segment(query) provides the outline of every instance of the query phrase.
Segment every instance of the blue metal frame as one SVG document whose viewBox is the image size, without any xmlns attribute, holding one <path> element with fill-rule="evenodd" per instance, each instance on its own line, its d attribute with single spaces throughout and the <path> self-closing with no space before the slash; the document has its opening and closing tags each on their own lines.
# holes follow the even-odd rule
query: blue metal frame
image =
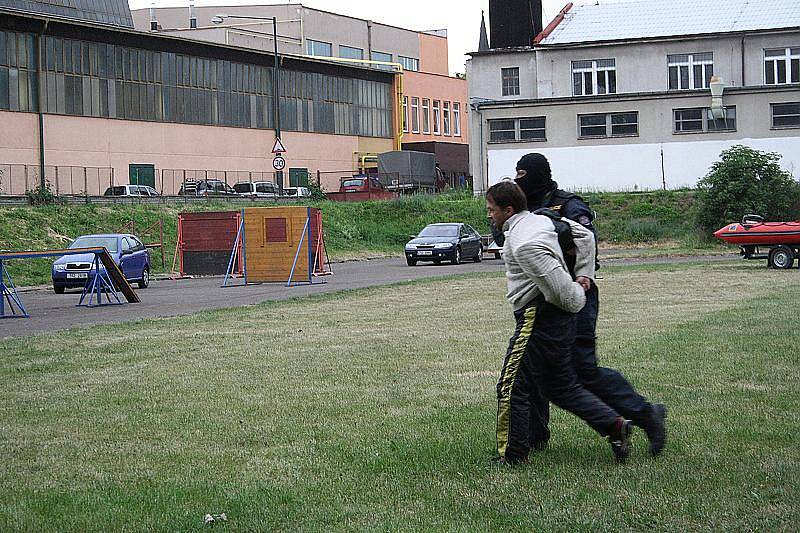
<svg viewBox="0 0 800 533">
<path fill-rule="evenodd" d="M 100 255 L 96 253 L 93 262 L 95 274 L 90 282 L 89 279 L 84 287 L 79 303 L 76 306 L 94 307 L 108 305 L 121 305 L 123 304 L 113 283 L 106 271 L 101 272 L 100 267 Z M 106 296 L 106 301 L 104 304 L 102 296 L 104 292 Z M 84 304 L 84 300 L 87 295 L 89 296 L 88 302 Z M 116 301 L 111 302 L 111 295 L 113 295 Z M 96 303 L 91 303 L 94 297 Z"/>
<path fill-rule="evenodd" d="M 290 287 L 292 284 L 292 280 L 303 243 L 310 224 L 310 218 L 308 215 L 303 230 L 301 234 L 301 239 L 298 245 L 295 256 L 290 275 L 287 281 L 287 287 Z M 313 282 L 310 278 L 307 282 Z"/>
<path fill-rule="evenodd" d="M 93 307 L 109 305 L 122 305 L 126 303 L 120 300 L 119 294 L 107 272 L 100 272 L 100 254 L 107 252 L 103 247 L 92 248 L 19 252 L 12 252 L 0 253 L 0 319 L 9 318 L 30 318 L 14 285 L 12 279 L 5 266 L 4 260 L 33 258 L 56 257 L 73 254 L 88 253 L 94 253 L 94 260 L 95 274 L 93 279 L 87 281 L 79 302 L 76 306 Z M 102 295 L 106 291 L 106 302 L 103 302 Z M 89 298 L 87 304 L 82 303 L 88 294 Z M 7 306 L 11 314 L 5 313 Z M 116 301 L 111 301 L 112 294 Z M 95 303 L 91 303 L 94 298 Z M 21 311 L 18 315 L 17 310 Z"/>
<path fill-rule="evenodd" d="M 242 217 L 239 226 L 232 250 L 222 287 L 223 288 L 227 287 L 228 281 L 233 269 L 234 259 L 236 255 L 239 244 L 239 240 L 243 237 L 244 217 Z M 246 285 L 246 279 L 245 282 Z"/>
<path fill-rule="evenodd" d="M 0 259 L 0 319 L 9 318 L 28 318 L 29 316 L 18 295 L 12 279 L 6 268 L 2 259 Z M 5 311 L 7 301 L 11 314 L 7 315 Z M 18 309 L 21 314 L 16 314 Z M 6 284 L 6 278 L 8 281 Z"/>
</svg>

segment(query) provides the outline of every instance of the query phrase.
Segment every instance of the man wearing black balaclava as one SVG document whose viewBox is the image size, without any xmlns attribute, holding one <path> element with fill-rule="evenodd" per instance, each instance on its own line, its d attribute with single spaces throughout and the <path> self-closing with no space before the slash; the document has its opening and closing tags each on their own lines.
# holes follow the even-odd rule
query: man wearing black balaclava
<svg viewBox="0 0 800 533">
<path fill-rule="evenodd" d="M 597 287 L 593 282 L 586 294 L 586 303 L 577 316 L 577 332 L 572 358 L 574 368 L 582 385 L 623 416 L 645 430 L 650 444 L 650 453 L 655 456 L 662 452 L 666 439 L 665 420 L 667 411 L 663 404 L 652 404 L 639 394 L 621 373 L 614 369 L 597 366 L 596 327 L 599 305 L 599 296 Z M 516 182 L 526 194 L 529 212 L 540 210 L 554 217 L 566 217 L 590 229 L 596 235 L 593 210 L 576 194 L 558 189 L 558 185 L 552 178 L 549 162 L 543 154 L 529 153 L 522 157 L 516 165 Z M 541 395 L 531 394 L 531 406 L 538 410 L 538 416 L 531 416 L 531 442 L 533 447 L 540 449 L 546 446 L 550 435 L 548 426 L 549 414 L 549 404 Z M 574 269 L 574 259 L 567 251 L 569 238 L 559 234 L 559 241 L 564 249 L 564 256 L 569 268 Z M 502 245 L 504 240 L 502 232 L 492 228 L 493 236 L 497 245 Z"/>
</svg>

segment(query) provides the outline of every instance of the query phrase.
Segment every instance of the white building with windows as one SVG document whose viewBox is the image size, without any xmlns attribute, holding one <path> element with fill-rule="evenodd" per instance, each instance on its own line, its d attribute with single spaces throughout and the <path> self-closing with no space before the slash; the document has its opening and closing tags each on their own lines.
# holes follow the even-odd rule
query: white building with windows
<svg viewBox="0 0 800 533">
<path fill-rule="evenodd" d="M 562 187 L 583 190 L 633 190 L 693 187 L 723 150 L 737 143 L 782 154 L 782 166 L 800 178 L 800 3 L 796 0 L 700 0 L 601 2 L 566 7 L 527 47 L 495 48 L 473 53 L 467 65 L 471 133 L 470 158 L 477 191 L 513 174 L 517 159 L 532 150 L 548 156 L 556 179 Z M 723 81 L 722 104 L 712 113 L 711 82 L 715 75 Z"/>
</svg>

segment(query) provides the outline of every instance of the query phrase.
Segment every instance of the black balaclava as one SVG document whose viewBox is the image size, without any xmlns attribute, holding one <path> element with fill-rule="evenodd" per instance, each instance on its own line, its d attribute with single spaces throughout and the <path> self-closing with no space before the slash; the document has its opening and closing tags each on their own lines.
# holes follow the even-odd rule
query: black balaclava
<svg viewBox="0 0 800 533">
<path fill-rule="evenodd" d="M 515 179 L 516 183 L 522 188 L 526 196 L 529 210 L 535 210 L 543 207 L 545 196 L 551 191 L 557 188 L 557 183 L 552 180 L 550 166 L 548 161 L 544 155 L 537 153 L 529 153 L 522 157 L 518 162 L 516 166 L 516 170 L 526 170 L 525 176 Z"/>
</svg>

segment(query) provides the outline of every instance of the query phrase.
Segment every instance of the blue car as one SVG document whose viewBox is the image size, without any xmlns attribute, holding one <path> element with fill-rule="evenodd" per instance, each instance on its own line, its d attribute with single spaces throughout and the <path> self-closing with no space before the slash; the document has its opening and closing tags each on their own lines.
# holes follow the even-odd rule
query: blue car
<svg viewBox="0 0 800 533">
<path fill-rule="evenodd" d="M 149 251 L 136 236 L 128 234 L 98 234 L 81 236 L 70 244 L 69 249 L 82 248 L 105 247 L 128 281 L 137 283 L 140 289 L 149 286 L 151 267 L 151 260 Z M 53 291 L 58 294 L 62 294 L 66 288 L 83 288 L 89 280 L 94 279 L 94 254 L 63 255 L 54 262 L 52 268 Z M 101 262 L 100 269 L 105 271 Z"/>
</svg>

